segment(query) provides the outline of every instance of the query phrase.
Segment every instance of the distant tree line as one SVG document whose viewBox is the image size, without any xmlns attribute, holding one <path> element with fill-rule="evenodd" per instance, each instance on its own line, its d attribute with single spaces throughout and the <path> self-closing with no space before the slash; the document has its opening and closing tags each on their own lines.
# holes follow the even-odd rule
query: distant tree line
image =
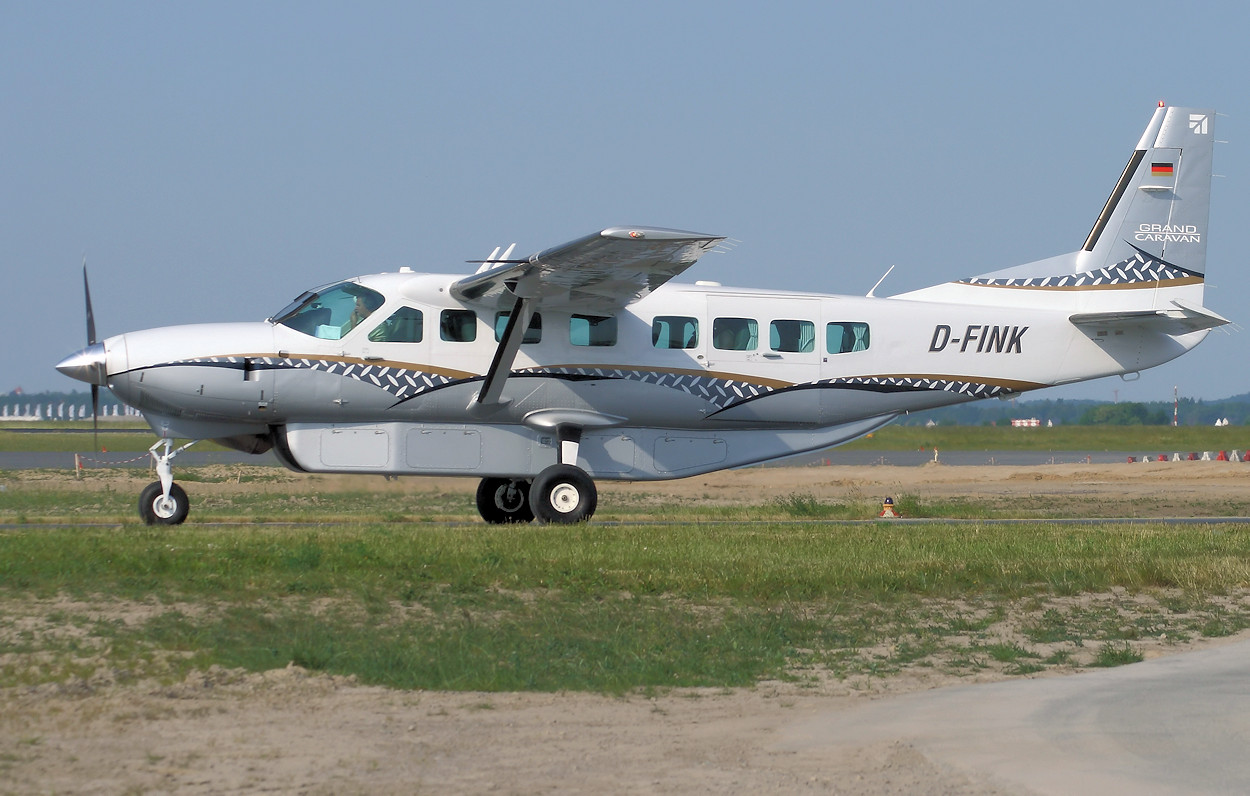
<svg viewBox="0 0 1250 796">
<path fill-rule="evenodd" d="M 1172 412 L 1166 412 L 1160 407 L 1153 407 L 1144 403 L 1124 402 L 1120 403 L 1103 404 L 1086 409 L 1077 421 L 1078 425 L 1104 425 L 1127 426 L 1150 425 L 1169 425 L 1172 420 Z"/>
</svg>

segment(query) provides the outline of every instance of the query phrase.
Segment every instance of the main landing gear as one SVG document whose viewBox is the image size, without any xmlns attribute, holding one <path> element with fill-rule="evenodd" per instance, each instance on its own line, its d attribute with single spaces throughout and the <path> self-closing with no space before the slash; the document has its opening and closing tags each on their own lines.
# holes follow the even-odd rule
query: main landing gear
<svg viewBox="0 0 1250 796">
<path fill-rule="evenodd" d="M 480 482 L 476 496 L 478 510 L 485 521 L 492 524 L 527 523 L 534 519 L 534 513 L 529 504 L 529 482 L 518 479 L 496 478 L 485 478 Z"/>
<path fill-rule="evenodd" d="M 484 520 L 493 524 L 526 523 L 536 519 L 543 523 L 572 524 L 590 519 L 597 506 L 597 491 L 593 481 L 586 472 L 572 465 L 556 464 L 545 469 L 532 480 L 501 478 L 485 478 L 480 483 L 477 492 L 477 507 Z"/>
<path fill-rule="evenodd" d="M 535 519 L 543 523 L 571 524 L 591 519 L 597 506 L 597 490 L 589 474 L 576 465 L 581 430 L 570 426 L 563 426 L 558 429 L 560 462 L 543 469 L 532 481 L 519 478 L 484 478 L 477 489 L 477 506 L 481 515 L 487 522 L 496 524 L 528 522 Z"/>
<path fill-rule="evenodd" d="M 173 482 L 171 460 L 196 442 L 192 441 L 174 450 L 172 440 L 162 439 L 152 446 L 149 451 L 153 458 L 159 480 L 150 484 L 142 491 L 139 501 L 139 514 L 144 523 L 150 525 L 174 525 L 183 523 L 189 514 L 189 502 L 185 490 L 180 486 Z M 164 447 L 164 453 L 158 454 L 157 449 Z"/>
<path fill-rule="evenodd" d="M 530 486 L 529 497 L 535 515 L 541 522 L 556 523 L 574 523 L 590 519 L 597 506 L 597 493 L 594 483 L 587 473 L 573 465 L 555 464 L 541 471 Z"/>
</svg>

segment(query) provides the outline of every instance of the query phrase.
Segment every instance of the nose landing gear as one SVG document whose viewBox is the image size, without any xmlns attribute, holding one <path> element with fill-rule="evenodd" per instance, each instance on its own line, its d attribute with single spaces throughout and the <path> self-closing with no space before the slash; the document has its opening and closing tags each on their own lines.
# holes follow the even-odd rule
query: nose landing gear
<svg viewBox="0 0 1250 796">
<path fill-rule="evenodd" d="M 148 450 L 154 461 L 159 480 L 148 485 L 141 494 L 139 502 L 139 514 L 144 523 L 150 525 L 177 525 L 185 521 L 189 512 L 189 502 L 185 491 L 173 481 L 171 460 L 183 451 L 195 444 L 199 440 L 194 440 L 174 450 L 172 439 L 161 439 Z M 164 452 L 159 454 L 156 449 L 164 447 Z"/>
<path fill-rule="evenodd" d="M 146 525 L 175 525 L 184 522 L 189 512 L 188 497 L 182 487 L 175 483 L 171 483 L 168 496 L 164 493 L 160 481 L 149 484 L 142 492 L 139 501 L 139 515 Z"/>
</svg>

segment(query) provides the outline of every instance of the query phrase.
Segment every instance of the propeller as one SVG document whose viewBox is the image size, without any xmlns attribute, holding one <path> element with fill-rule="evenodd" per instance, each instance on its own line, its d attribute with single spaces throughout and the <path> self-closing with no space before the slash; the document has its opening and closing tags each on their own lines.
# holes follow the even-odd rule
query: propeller
<svg viewBox="0 0 1250 796">
<path fill-rule="evenodd" d="M 89 286 L 86 261 L 84 256 L 83 267 L 87 342 L 88 348 L 97 342 L 94 316 Z M 100 450 L 98 435 L 99 393 L 99 384 L 91 383 L 91 396 L 93 427 L 93 445 L 96 452 Z"/>
<path fill-rule="evenodd" d="M 99 451 L 98 425 L 99 409 L 99 387 L 108 384 L 107 362 L 108 358 L 105 345 L 97 340 L 94 317 L 86 265 L 84 256 L 83 271 L 87 341 L 87 347 L 67 357 L 56 365 L 56 369 L 64 375 L 91 385 L 94 444 Z"/>
</svg>

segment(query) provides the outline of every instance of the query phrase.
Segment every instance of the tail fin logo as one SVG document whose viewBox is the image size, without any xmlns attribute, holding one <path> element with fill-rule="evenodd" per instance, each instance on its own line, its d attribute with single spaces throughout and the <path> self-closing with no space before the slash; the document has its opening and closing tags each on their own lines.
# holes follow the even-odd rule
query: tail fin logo
<svg viewBox="0 0 1250 796">
<path fill-rule="evenodd" d="M 1201 243 L 1201 235 L 1196 225 L 1183 225 L 1139 223 L 1134 237 L 1138 241 L 1195 243 Z"/>
<path fill-rule="evenodd" d="M 1196 135 L 1204 135 L 1208 134 L 1209 117 L 1205 114 L 1191 114 L 1189 116 L 1189 127 Z"/>
</svg>

